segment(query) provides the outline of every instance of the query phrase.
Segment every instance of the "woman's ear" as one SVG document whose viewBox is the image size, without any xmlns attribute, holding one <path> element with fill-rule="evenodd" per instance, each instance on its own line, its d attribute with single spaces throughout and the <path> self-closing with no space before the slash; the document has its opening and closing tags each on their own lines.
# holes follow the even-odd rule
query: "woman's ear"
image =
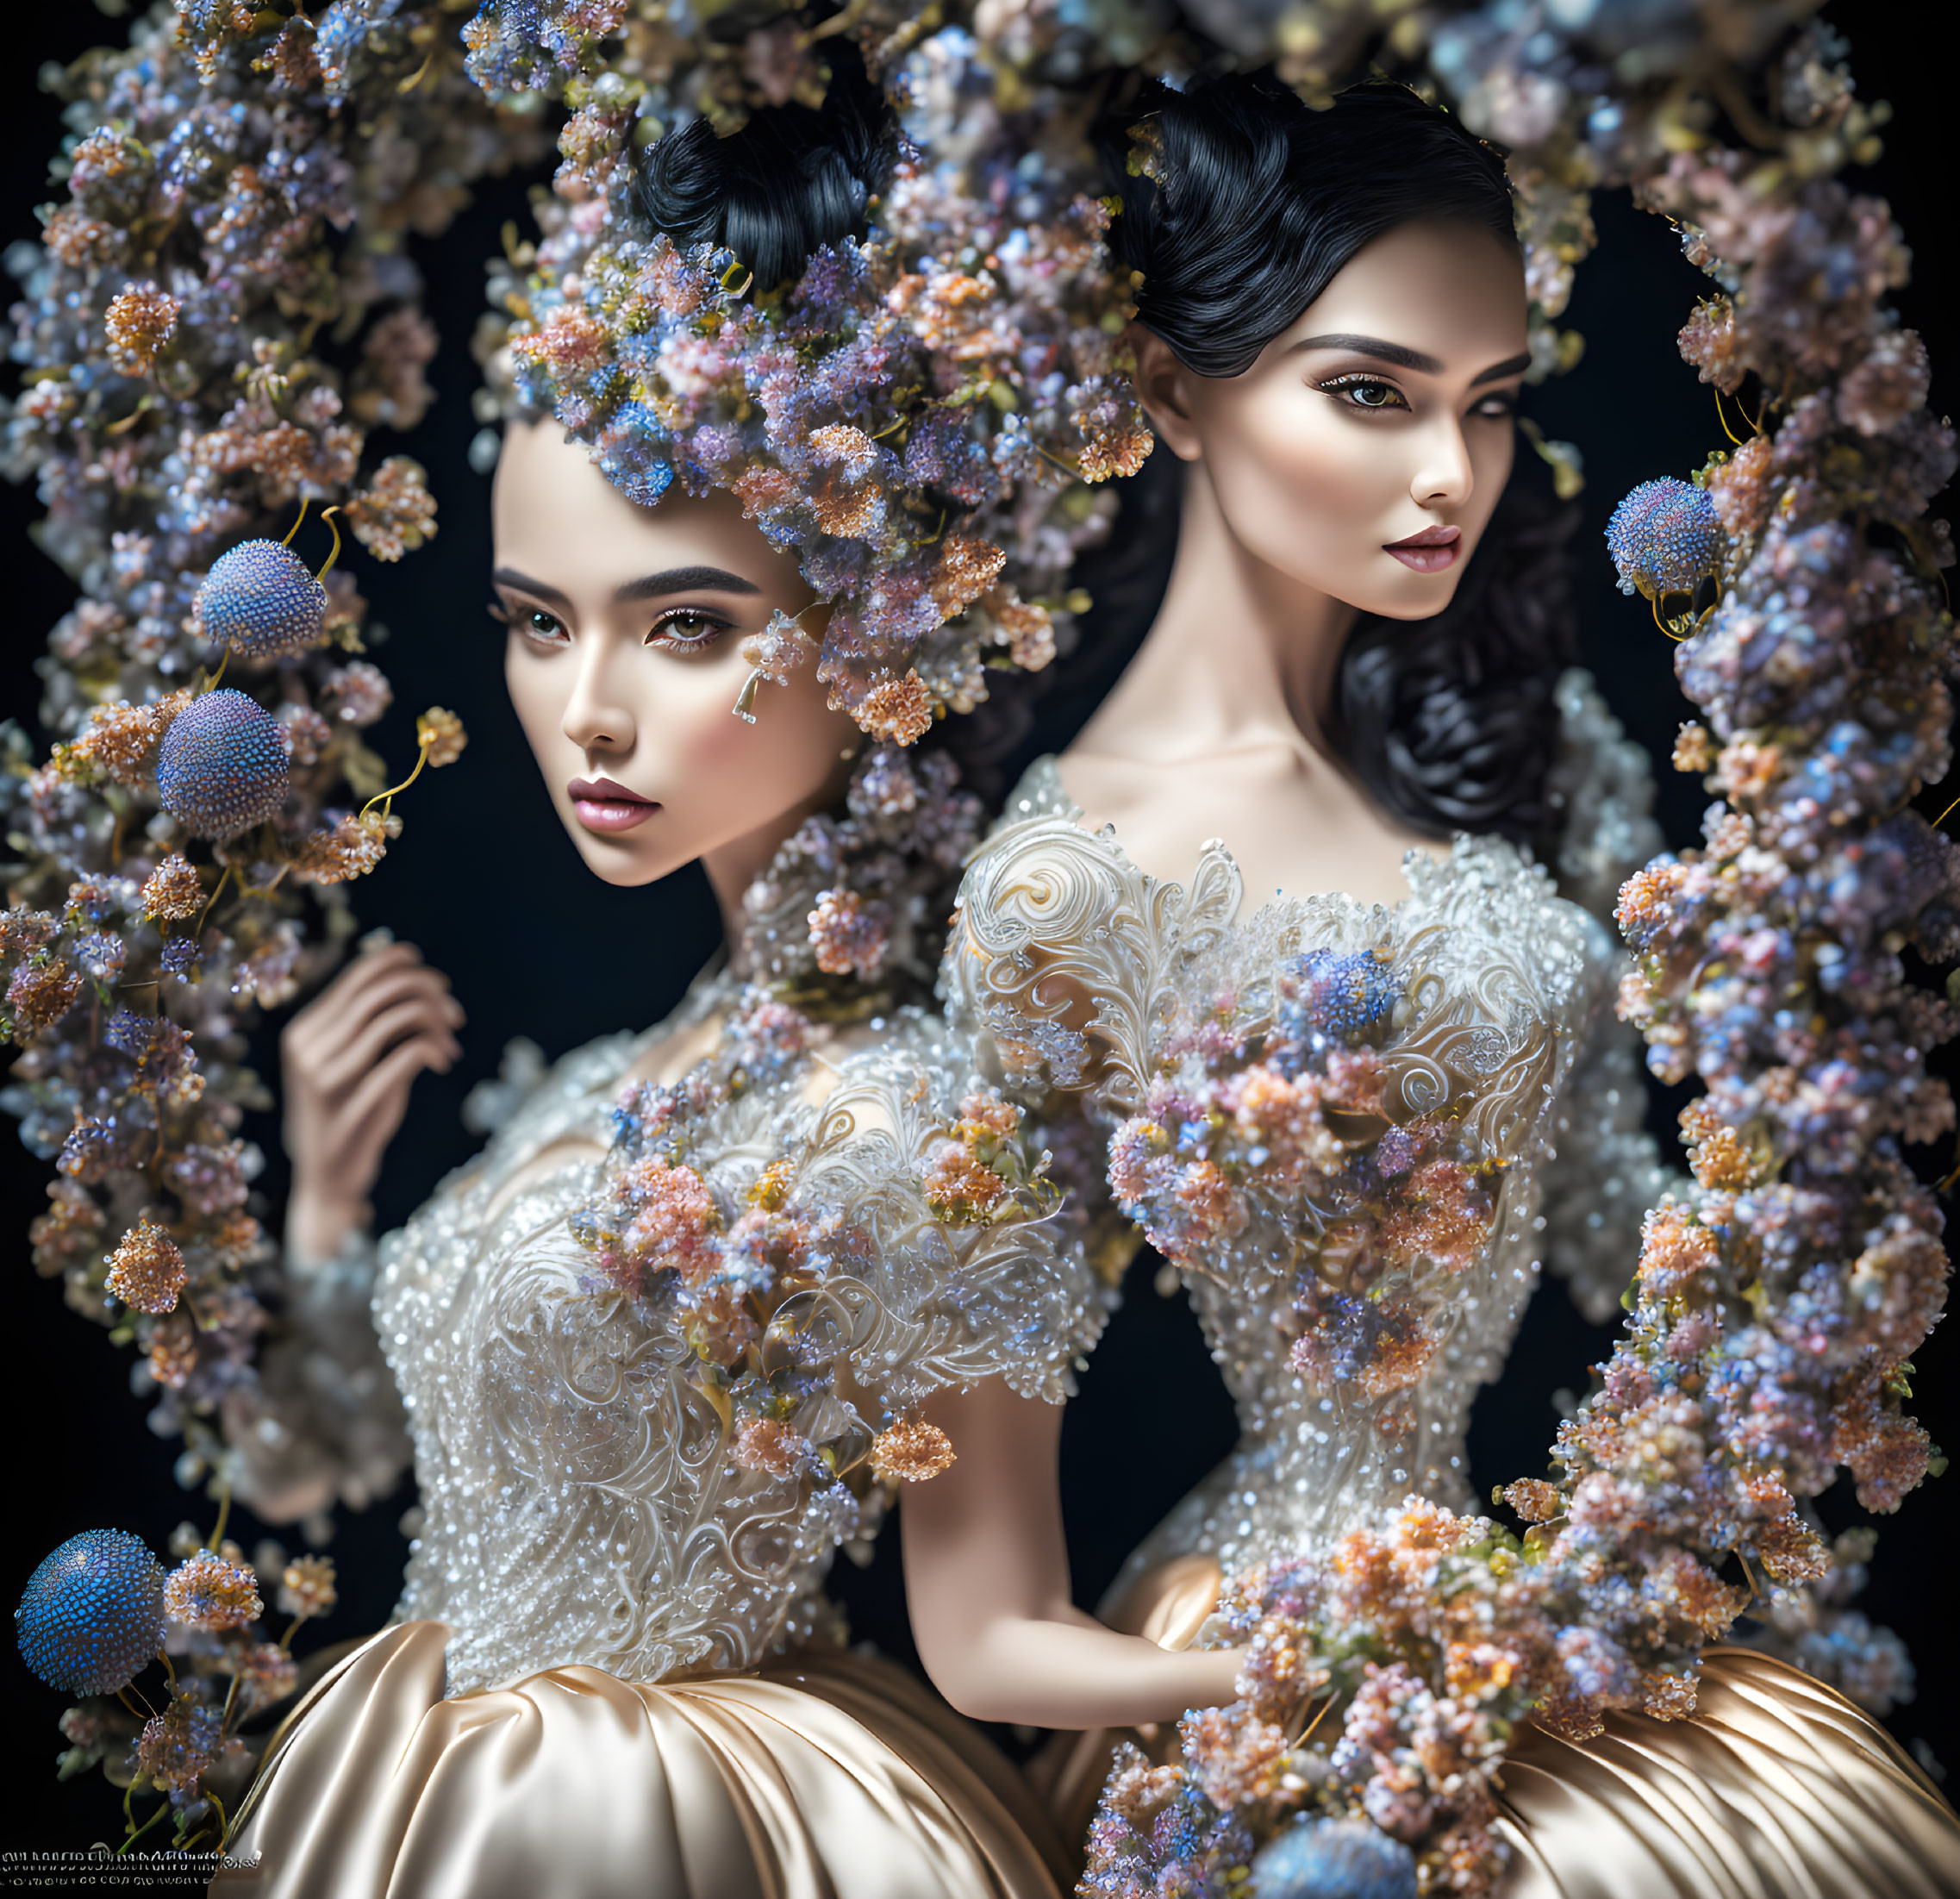
<svg viewBox="0 0 1960 1899">
<path fill-rule="evenodd" d="M 1139 322 L 1132 322 L 1127 334 L 1136 361 L 1134 382 L 1138 395 L 1158 436 L 1179 459 L 1189 462 L 1202 459 L 1202 447 L 1193 413 L 1192 374 L 1162 339 Z"/>
</svg>

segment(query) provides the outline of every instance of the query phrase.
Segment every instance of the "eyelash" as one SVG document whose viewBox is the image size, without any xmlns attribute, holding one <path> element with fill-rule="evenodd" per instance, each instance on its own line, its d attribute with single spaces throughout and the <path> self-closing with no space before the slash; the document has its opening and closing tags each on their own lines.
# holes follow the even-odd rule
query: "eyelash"
<svg viewBox="0 0 1960 1899">
<path fill-rule="evenodd" d="M 658 617 L 642 638 L 642 645 L 669 653 L 690 653 L 706 649 L 730 628 L 731 622 L 698 608 L 672 609 Z M 557 646 L 565 632 L 562 621 L 540 608 L 512 610 L 494 599 L 487 609 L 492 618 L 515 628 L 540 645 Z M 692 636 L 663 635 L 660 629 L 684 622 L 694 623 L 705 630 Z"/>
<path fill-rule="evenodd" d="M 643 638 L 642 644 L 663 651 L 680 653 L 702 651 L 712 646 L 730 628 L 731 622 L 698 608 L 674 609 L 659 617 Z M 706 630 L 691 637 L 671 635 L 661 636 L 661 628 L 684 622 L 693 622 Z"/>
<path fill-rule="evenodd" d="M 1357 373 L 1317 384 L 1315 387 L 1335 399 L 1339 405 L 1364 413 L 1386 413 L 1399 409 L 1406 412 L 1410 406 L 1395 386 L 1376 377 Z M 1472 413 L 1489 419 L 1504 419 L 1515 414 L 1514 399 L 1507 394 L 1497 393 L 1481 398 L 1474 406 Z M 1392 403 L 1340 402 L 1340 392 L 1362 388 L 1385 390 L 1397 399 Z"/>
</svg>

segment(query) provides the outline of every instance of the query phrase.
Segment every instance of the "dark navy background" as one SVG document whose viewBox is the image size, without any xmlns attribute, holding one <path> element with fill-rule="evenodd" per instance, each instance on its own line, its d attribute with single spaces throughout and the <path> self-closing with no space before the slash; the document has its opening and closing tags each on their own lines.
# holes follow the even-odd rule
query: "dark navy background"
<svg viewBox="0 0 1960 1899">
<path fill-rule="evenodd" d="M 395 685 L 396 706 L 371 736 L 390 759 L 411 759 L 415 712 L 434 702 L 461 712 L 472 741 L 459 767 L 426 778 L 402 803 L 406 833 L 354 896 L 364 922 L 387 925 L 448 972 L 469 1015 L 465 1059 L 453 1075 L 421 1078 L 376 1196 L 383 1226 L 402 1221 L 476 1144 L 458 1121 L 462 1097 L 521 1034 L 555 1056 L 599 1034 L 649 1024 L 667 1011 L 719 939 L 714 907 L 697 871 L 640 891 L 608 889 L 586 872 L 552 813 L 502 689 L 501 631 L 487 618 L 488 482 L 466 465 L 476 369 L 466 347 L 502 223 L 526 215 L 521 182 L 490 187 L 437 247 L 419 246 L 445 347 L 430 372 L 440 399 L 418 429 L 372 445 L 426 464 L 442 509 L 436 541 L 390 569 L 352 547 L 348 558 L 391 636 L 376 655 Z M 1614 196 L 1595 204 L 1602 246 L 1582 269 L 1569 318 L 1588 342 L 1578 370 L 1527 397 L 1545 434 L 1579 443 L 1589 472 L 1582 549 L 1586 659 L 1631 730 L 1664 762 L 1686 707 L 1645 603 L 1619 596 L 1598 535 L 1614 501 L 1639 479 L 1687 472 L 1723 440 L 1709 391 L 1679 359 L 1673 337 L 1707 281 L 1682 261 L 1668 227 Z M 173 1483 L 174 1445 L 154 1437 L 127 1384 L 131 1357 L 63 1305 L 59 1283 L 34 1276 L 25 1238 L 47 1173 L 12 1137 L 0 1128 L 0 1280 L 9 1315 L 0 1388 L 10 1471 L 0 1593 L 10 1606 L 39 1558 L 79 1529 L 112 1525 L 141 1534 L 159 1551 L 184 1516 L 208 1525 L 213 1507 Z M 1091 1606 L 1130 1546 L 1233 1443 L 1232 1410 L 1183 1300 L 1158 1297 L 1145 1254 L 1064 1427 L 1063 1483 L 1078 1598 Z M 1852 56 L 1862 93 L 1898 107 L 1882 161 L 1852 182 L 1888 197 L 1917 254 L 1917 280 L 1897 301 L 1932 347 L 1936 409 L 1954 404 L 1960 353 L 1943 249 L 1951 238 L 1951 172 L 1938 130 L 1951 99 L 1905 11 L 1857 18 Z M 1882 1527 L 1867 1611 L 1905 1635 L 1919 1668 L 1919 1696 L 1893 1718 L 1896 1733 L 1960 1761 L 1952 1696 L 1960 1665 L 1951 1602 L 1951 1476 L 1929 1484 Z M 1479 1400 L 1470 1446 L 1476 1488 L 1542 1471 L 1560 1388 L 1581 1390 L 1612 1333 L 1584 1325 L 1555 1285 L 1531 1309 L 1503 1379 Z M 0 1846 L 71 1847 L 122 1833 L 117 1796 L 96 1773 L 56 1783 L 62 1701 L 8 1653 L 0 1745 L 8 1816 Z M 59 129 L 56 103 L 35 87 L 36 70 L 122 30 L 89 7 L 20 8 L 7 34 L 0 246 L 31 235 Z M 33 723 L 36 659 L 72 590 L 28 540 L 33 492 L 0 484 L 0 712 Z M 414 1491 L 343 1521 L 329 1548 L 340 1566 L 341 1607 L 306 1633 L 315 1646 L 378 1627 L 393 1605 L 406 1548 L 397 1523 Z M 908 1655 L 896 1536 L 865 1572 L 840 1561 L 837 1578 L 860 1633 Z M 1938 1439 L 1954 1444 L 1959 1367 L 1950 1325 L 1919 1359 L 1918 1409 Z M 1702 796 L 1662 764 L 1661 813 L 1671 844 L 1695 841 Z M 1064 744 L 1093 699 L 1056 694 L 1043 708 L 1039 749 Z M 247 1130 L 265 1150 L 272 1224 L 284 1178 L 275 1119 L 262 1115 Z M 1833 1527 L 1858 1520 L 1847 1493 L 1823 1504 Z M 232 1528 L 249 1549 L 259 1528 L 234 1511 Z"/>
</svg>

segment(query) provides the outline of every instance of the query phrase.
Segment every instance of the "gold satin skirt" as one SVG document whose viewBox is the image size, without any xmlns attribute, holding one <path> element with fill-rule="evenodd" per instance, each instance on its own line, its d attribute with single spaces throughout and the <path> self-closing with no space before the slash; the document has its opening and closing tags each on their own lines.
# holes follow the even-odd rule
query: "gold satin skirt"
<svg viewBox="0 0 1960 1899">
<path fill-rule="evenodd" d="M 1844 1696 L 1785 1664 L 1743 1648 L 1706 1652 L 1695 1715 L 1674 1723 L 1618 1714 L 1592 1741 L 1574 1745 L 1529 1727 L 1501 1772 L 1500 1831 L 1513 1849 L 1501 1899 L 1960 1899 L 1960 1819 L 1913 1759 L 1874 1719 Z M 1216 1602 L 1221 1577 L 1215 1559 L 1188 1555 L 1146 1573 L 1105 1620 L 1172 1649 L 1188 1646 Z M 1030 1771 L 1065 1838 L 1084 1837 L 1118 1735 L 1103 1732 L 1058 1738 Z M 1149 1744 L 1160 1755 L 1175 1737 L 1165 1729 Z"/>
<path fill-rule="evenodd" d="M 552 1668 L 505 1688 L 443 1698 L 445 1624 L 423 1620 L 384 1628 L 325 1675 L 278 1730 L 238 1815 L 228 1855 L 256 1865 L 219 1873 L 208 1890 L 229 1899 L 1053 1899 L 1071 1876 L 1052 1827 L 1006 1759 L 894 1665 L 853 1654 L 821 1651 L 785 1659 L 758 1673 L 650 1684 L 629 1683 L 586 1665 Z"/>
</svg>

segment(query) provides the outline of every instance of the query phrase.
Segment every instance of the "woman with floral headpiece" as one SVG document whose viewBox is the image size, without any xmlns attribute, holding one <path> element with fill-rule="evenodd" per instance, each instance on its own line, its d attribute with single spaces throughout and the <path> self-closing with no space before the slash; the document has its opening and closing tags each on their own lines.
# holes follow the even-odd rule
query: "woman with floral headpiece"
<svg viewBox="0 0 1960 1899">
<path fill-rule="evenodd" d="M 970 1045 L 914 1005 L 934 968 L 952 877 L 978 837 L 979 809 L 924 732 L 984 697 L 983 659 L 1039 667 L 1051 651 L 1049 593 L 1070 539 L 1035 478 L 1065 434 L 1083 457 L 1121 417 L 1095 380 L 1102 331 L 1071 285 L 1095 286 L 1096 206 L 989 208 L 901 148 L 883 98 L 839 56 L 821 109 L 791 102 L 718 141 L 699 121 L 628 161 L 616 127 L 568 132 L 571 214 L 546 238 L 502 363 L 512 399 L 496 472 L 495 615 L 507 626 L 506 681 L 558 811 L 587 865 L 609 883 L 643 884 L 699 857 L 725 911 L 731 953 L 653 1030 L 580 1050 L 527 1092 L 485 1150 L 381 1247 L 372 1309 L 414 1436 L 421 1520 L 394 1623 L 336 1665 L 282 1725 L 227 1839 L 249 1865 L 213 1888 L 276 1893 L 701 1891 L 884 1896 L 1048 1894 L 1066 1859 L 1016 1776 L 897 1671 L 839 1652 L 821 1577 L 837 1546 L 869 1538 L 890 1494 L 961 1470 L 962 1525 L 1052 1585 L 1009 1632 L 990 1610 L 975 1638 L 1017 1648 L 988 1714 L 1027 1722 L 1163 1719 L 1230 1692 L 1233 1657 L 1180 1654 L 1098 1627 L 1068 1604 L 1049 1424 L 1107 1310 L 1034 1127 L 978 1073 Z M 366 1190 L 416 1070 L 453 1059 L 457 1015 L 441 981 L 393 946 L 359 958 L 286 1032 L 290 1254 L 359 1279 Z M 1121 1660 L 1121 1689 L 1082 1703 L 1077 1684 Z"/>
</svg>

